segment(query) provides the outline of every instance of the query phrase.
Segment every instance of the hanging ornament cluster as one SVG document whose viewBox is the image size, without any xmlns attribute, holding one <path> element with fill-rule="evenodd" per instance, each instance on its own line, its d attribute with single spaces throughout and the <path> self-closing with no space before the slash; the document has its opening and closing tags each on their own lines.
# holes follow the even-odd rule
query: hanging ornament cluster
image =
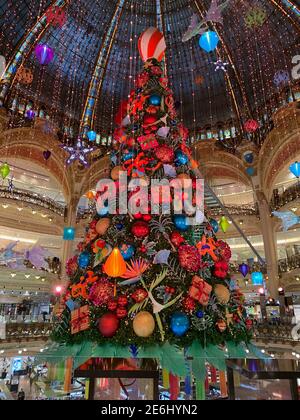
<svg viewBox="0 0 300 420">
<path fill-rule="evenodd" d="M 50 64 L 54 57 L 54 52 L 52 48 L 46 44 L 40 44 L 36 46 L 35 51 L 36 56 L 38 60 L 41 65 L 46 65 Z"/>
</svg>

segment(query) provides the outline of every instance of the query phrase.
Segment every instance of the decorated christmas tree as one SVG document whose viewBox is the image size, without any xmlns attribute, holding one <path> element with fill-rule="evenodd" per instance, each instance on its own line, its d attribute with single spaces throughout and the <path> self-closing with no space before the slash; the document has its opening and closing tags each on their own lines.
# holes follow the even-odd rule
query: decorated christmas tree
<svg viewBox="0 0 300 420">
<path fill-rule="evenodd" d="M 163 68 L 162 60 L 165 47 L 164 40 L 159 32 L 150 38 L 145 32 L 140 39 L 139 48 L 145 63 L 143 71 L 136 79 L 135 90 L 130 93 L 129 100 L 123 103 L 116 118 L 118 125 L 114 133 L 114 143 L 111 155 L 111 181 L 105 189 L 102 182 L 96 187 L 97 212 L 89 225 L 85 240 L 79 244 L 78 254 L 68 262 L 67 271 L 71 280 L 60 303 L 53 340 L 66 348 L 76 347 L 79 356 L 83 345 L 85 357 L 151 357 L 160 359 L 162 366 L 179 375 L 186 374 L 186 355 L 194 357 L 193 368 L 195 375 L 201 376 L 199 363 L 210 357 L 218 360 L 225 352 L 225 347 L 232 349 L 241 344 L 249 343 L 251 336 L 251 321 L 247 319 L 243 304 L 243 296 L 237 288 L 232 286 L 229 272 L 230 248 L 224 241 L 216 239 L 218 224 L 207 217 L 196 197 L 199 192 L 199 171 L 188 146 L 188 131 L 177 119 L 174 97 Z M 160 189 L 154 197 L 151 183 L 154 179 L 160 181 L 179 180 L 179 185 L 192 186 L 191 207 L 178 214 L 179 209 L 187 194 L 170 188 L 171 194 L 165 194 Z M 111 201 L 116 192 L 118 198 L 116 208 L 112 212 Z M 129 193 L 121 182 L 125 175 L 131 188 Z M 126 200 L 129 210 L 124 212 L 121 208 Z M 137 211 L 131 211 L 133 201 Z"/>
</svg>

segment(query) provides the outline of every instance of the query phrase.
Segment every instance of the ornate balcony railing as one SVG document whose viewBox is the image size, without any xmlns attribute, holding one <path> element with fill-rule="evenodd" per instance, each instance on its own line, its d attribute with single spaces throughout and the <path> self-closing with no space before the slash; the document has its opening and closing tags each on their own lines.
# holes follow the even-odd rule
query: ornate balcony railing
<svg viewBox="0 0 300 420">
<path fill-rule="evenodd" d="M 282 343 L 289 343 L 293 345 L 297 345 L 300 344 L 300 340 L 295 340 L 292 336 L 292 329 L 296 325 L 289 322 L 285 323 L 281 321 L 275 322 L 266 322 L 258 324 L 254 326 L 254 340 L 275 343 L 279 344 Z"/>
<path fill-rule="evenodd" d="M 31 206 L 33 205 L 50 211 L 62 217 L 65 215 L 66 207 L 60 204 L 49 198 L 46 198 L 36 193 L 29 192 L 25 190 L 15 188 L 11 191 L 6 187 L 0 185 L 0 198 L 12 200 L 28 204 Z"/>
<path fill-rule="evenodd" d="M 279 270 L 279 274 L 287 273 L 287 272 L 300 268 L 300 254 L 296 254 L 288 258 L 279 260 L 278 265 Z"/>
<path fill-rule="evenodd" d="M 273 211 L 279 209 L 287 204 L 296 200 L 300 198 L 300 184 L 298 184 L 300 183 L 294 184 L 285 190 L 283 193 L 279 194 L 278 190 L 273 191 L 273 196 L 270 204 Z"/>
<path fill-rule="evenodd" d="M 42 340 L 47 341 L 51 333 L 53 326 L 51 323 L 36 323 L 30 324 L 24 323 L 12 324 L 6 324 L 6 336 L 5 340 L 0 340 L 0 344 L 2 343 L 9 342 L 38 341 Z"/>
</svg>

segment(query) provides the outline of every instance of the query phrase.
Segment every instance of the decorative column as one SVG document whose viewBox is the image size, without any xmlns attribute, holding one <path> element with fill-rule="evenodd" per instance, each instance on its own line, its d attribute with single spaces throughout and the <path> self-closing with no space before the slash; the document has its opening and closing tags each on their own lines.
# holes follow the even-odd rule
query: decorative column
<svg viewBox="0 0 300 420">
<path fill-rule="evenodd" d="M 268 279 L 267 284 L 270 294 L 272 298 L 276 298 L 278 294 L 279 281 L 278 268 L 278 261 L 277 246 L 273 221 L 270 214 L 270 208 L 264 193 L 261 191 L 255 191 L 256 196 L 260 214 L 262 234 L 263 237 L 265 253 L 267 268 Z"/>
<path fill-rule="evenodd" d="M 79 201 L 79 200 L 78 196 L 73 196 L 67 205 L 67 211 L 65 217 L 65 227 L 75 227 L 76 224 L 77 208 Z M 67 280 L 66 271 L 66 266 L 67 260 L 71 258 L 72 254 L 73 254 L 74 242 L 73 240 L 64 240 L 63 243 L 62 266 L 62 280 Z"/>
</svg>

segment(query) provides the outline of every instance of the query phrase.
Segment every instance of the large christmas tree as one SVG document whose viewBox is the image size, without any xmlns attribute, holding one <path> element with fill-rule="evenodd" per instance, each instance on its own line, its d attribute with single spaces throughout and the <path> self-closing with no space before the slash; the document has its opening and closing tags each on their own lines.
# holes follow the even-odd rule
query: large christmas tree
<svg viewBox="0 0 300 420">
<path fill-rule="evenodd" d="M 249 343 L 251 335 L 251 321 L 247 319 L 243 304 L 243 297 L 238 289 L 230 287 L 229 263 L 231 256 L 230 246 L 216 237 L 217 225 L 204 216 L 200 225 L 188 224 L 194 215 L 192 210 L 176 215 L 174 211 L 179 199 L 173 190 L 171 197 L 160 194 L 153 199 L 160 214 L 152 214 L 147 202 L 147 197 L 143 200 L 140 186 L 128 193 L 128 200 L 138 197 L 135 201 L 140 210 L 135 213 L 120 214 L 118 207 L 115 215 L 109 213 L 103 202 L 103 193 L 107 193 L 105 205 L 109 200 L 109 193 L 98 188 L 96 199 L 98 199 L 97 212 L 89 226 L 84 242 L 79 244 L 79 253 L 69 261 L 67 268 L 71 280 L 61 302 L 57 325 L 53 334 L 53 340 L 69 346 L 90 343 L 103 350 L 103 357 L 129 355 L 145 357 L 159 357 L 177 373 L 183 372 L 180 367 L 172 366 L 172 354 L 186 354 L 186 349 L 190 349 L 190 356 L 199 355 L 203 349 L 215 349 L 215 355 L 219 356 L 218 350 L 229 343 Z M 135 90 L 131 92 L 128 102 L 123 104 L 117 117 L 119 125 L 114 132 L 114 149 L 111 154 L 111 178 L 119 194 L 121 188 L 119 174 L 126 172 L 129 181 L 142 179 L 148 187 L 150 197 L 150 181 L 154 179 L 176 179 L 196 186 L 197 165 L 187 144 L 188 131 L 177 119 L 174 97 L 164 73 L 160 55 L 146 59 L 142 73 L 137 77 Z M 171 204 L 171 214 L 162 211 Z M 201 216 L 200 208 L 195 207 L 194 212 Z M 97 354 L 91 350 L 90 356 Z"/>
</svg>

